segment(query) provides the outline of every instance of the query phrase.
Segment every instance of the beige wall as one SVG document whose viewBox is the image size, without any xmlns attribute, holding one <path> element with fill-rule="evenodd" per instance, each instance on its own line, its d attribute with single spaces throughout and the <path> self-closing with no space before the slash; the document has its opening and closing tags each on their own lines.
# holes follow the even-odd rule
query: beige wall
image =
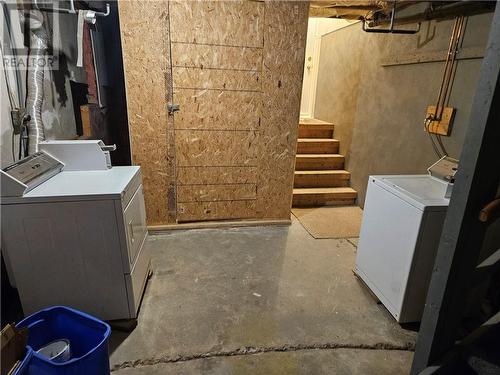
<svg viewBox="0 0 500 375">
<path fill-rule="evenodd" d="M 316 96 L 315 117 L 335 124 L 335 138 L 340 139 L 340 152 L 346 155 L 346 168 L 352 173 L 351 184 L 359 193 L 358 203 L 363 206 L 368 176 L 375 174 L 413 174 L 426 173 L 426 168 L 437 159 L 427 134 L 423 130 L 423 122 L 427 106 L 435 103 L 444 69 L 444 62 L 432 62 L 390 66 L 381 65 L 388 60 L 409 55 L 419 56 L 440 51 L 444 57 L 448 47 L 453 21 L 424 23 L 420 32 L 414 35 L 367 34 L 362 31 L 359 24 L 355 24 L 322 37 L 321 55 Z M 449 104 L 457 109 L 451 137 L 444 138 L 444 142 L 451 156 L 459 158 L 468 123 L 469 113 L 482 59 L 459 60 Z M 491 21 L 491 14 L 469 17 L 462 47 L 484 49 Z"/>
</svg>

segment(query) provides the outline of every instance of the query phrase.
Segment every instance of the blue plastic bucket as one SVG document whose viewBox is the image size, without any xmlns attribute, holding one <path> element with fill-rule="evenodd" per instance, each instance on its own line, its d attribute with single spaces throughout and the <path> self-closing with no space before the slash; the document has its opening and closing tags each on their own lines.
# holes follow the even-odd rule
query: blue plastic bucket
<svg viewBox="0 0 500 375">
<path fill-rule="evenodd" d="M 32 350 L 32 355 L 25 372 L 19 372 L 19 375 L 31 374 L 42 375 L 102 375 L 110 373 L 108 348 L 108 341 L 111 331 L 109 325 L 89 315 L 64 306 L 55 306 L 35 313 L 18 323 L 17 327 L 25 327 L 29 328 L 28 350 Z M 70 344 L 71 355 L 69 360 L 61 362 L 59 357 L 53 360 L 36 351 L 48 344 L 59 340 L 67 340 Z"/>
<path fill-rule="evenodd" d="M 32 350 L 28 347 L 27 346 L 25 356 L 23 360 L 15 370 L 14 369 L 13 375 L 24 375 L 29 374 L 29 365 L 32 358 L 33 354 Z"/>
</svg>

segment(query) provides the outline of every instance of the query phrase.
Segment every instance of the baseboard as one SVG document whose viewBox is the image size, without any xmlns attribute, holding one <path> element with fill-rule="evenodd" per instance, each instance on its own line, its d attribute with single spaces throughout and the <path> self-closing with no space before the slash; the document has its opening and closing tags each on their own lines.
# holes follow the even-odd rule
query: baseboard
<svg viewBox="0 0 500 375">
<path fill-rule="evenodd" d="M 198 222 L 184 223 L 161 225 L 152 225 L 147 227 L 150 234 L 160 233 L 166 231 L 192 229 L 208 229 L 221 228 L 242 227 L 265 226 L 275 225 L 278 226 L 287 226 L 291 225 L 291 219 L 285 220 L 252 220 L 230 221 L 214 221 Z"/>
</svg>

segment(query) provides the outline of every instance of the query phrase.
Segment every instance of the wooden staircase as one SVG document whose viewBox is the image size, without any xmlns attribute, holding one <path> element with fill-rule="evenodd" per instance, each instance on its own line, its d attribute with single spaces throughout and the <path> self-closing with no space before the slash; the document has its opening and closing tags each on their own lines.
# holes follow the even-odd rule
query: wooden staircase
<svg viewBox="0 0 500 375">
<path fill-rule="evenodd" d="M 298 207 L 334 205 L 353 205 L 358 193 L 350 187 L 350 173 L 344 169 L 344 156 L 339 154 L 339 141 L 333 138 L 334 125 L 320 120 L 310 119 L 301 119 L 299 125 L 299 136 L 297 148 L 293 195 L 293 206 Z"/>
</svg>

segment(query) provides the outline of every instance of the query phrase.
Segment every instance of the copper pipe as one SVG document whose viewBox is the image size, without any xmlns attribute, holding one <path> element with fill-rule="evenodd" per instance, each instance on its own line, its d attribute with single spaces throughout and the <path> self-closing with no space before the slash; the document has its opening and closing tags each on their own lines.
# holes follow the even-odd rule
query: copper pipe
<svg viewBox="0 0 500 375">
<path fill-rule="evenodd" d="M 444 90 L 444 95 L 442 103 L 440 110 L 439 118 L 441 118 L 447 101 L 450 95 L 449 89 L 454 68 L 455 68 L 456 58 L 461 37 L 463 26 L 464 16 L 460 16 L 456 18 L 458 22 L 458 27 L 453 44 L 453 48 L 451 52 L 451 60 L 449 69 Z"/>
<path fill-rule="evenodd" d="M 434 120 L 440 120 L 444 111 L 445 106 L 450 94 L 449 91 L 451 80 L 455 66 L 456 58 L 462 34 L 464 20 L 464 16 L 461 15 L 456 18 L 453 28 L 445 64 L 445 68 L 442 79 L 435 109 L 434 116 Z"/>
<path fill-rule="evenodd" d="M 458 19 L 456 19 L 453 27 L 452 34 L 449 44 L 448 51 L 445 62 L 445 68 L 440 86 L 440 88 L 435 108 L 434 115 L 434 119 L 436 120 L 440 120 L 440 117 L 438 117 L 438 113 L 441 103 L 445 81 L 446 79 L 449 66 L 450 59 L 452 47 L 453 45 L 453 41 L 455 37 L 458 23 Z"/>
</svg>

